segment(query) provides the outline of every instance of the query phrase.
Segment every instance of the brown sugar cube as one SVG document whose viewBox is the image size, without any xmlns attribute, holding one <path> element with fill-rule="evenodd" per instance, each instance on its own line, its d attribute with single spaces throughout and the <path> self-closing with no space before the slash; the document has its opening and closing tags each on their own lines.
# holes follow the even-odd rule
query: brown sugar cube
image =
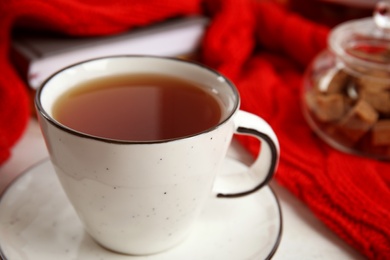
<svg viewBox="0 0 390 260">
<path fill-rule="evenodd" d="M 340 133 L 338 126 L 335 124 L 329 124 L 321 127 L 321 128 L 324 132 L 327 135 L 333 139 L 336 143 L 346 147 L 353 147 L 355 143 L 356 142 L 353 142 L 344 136 L 344 134 Z"/>
<path fill-rule="evenodd" d="M 311 89 L 307 91 L 304 96 L 305 102 L 305 103 L 311 111 L 315 111 L 316 107 L 317 107 L 316 100 L 316 96 L 319 95 L 320 95 L 315 89 Z"/>
<path fill-rule="evenodd" d="M 375 109 L 381 113 L 385 114 L 386 115 L 390 115 L 390 91 L 374 91 L 366 89 L 360 91 L 359 95 L 361 99 L 363 99 L 367 102 Z"/>
<path fill-rule="evenodd" d="M 325 95 L 321 94 L 315 94 L 312 92 L 308 92 L 306 95 L 306 102 L 310 108 L 314 113 L 319 120 L 324 122 L 328 122 L 338 120 L 345 114 L 344 96 L 340 94 Z"/>
<path fill-rule="evenodd" d="M 357 148 L 362 152 L 368 154 L 373 155 L 377 158 L 389 158 L 390 154 L 390 145 L 377 145 L 377 146 L 373 144 L 373 138 L 371 130 L 369 135 L 365 135 L 360 141 L 359 139 L 359 144 Z"/>
<path fill-rule="evenodd" d="M 379 115 L 367 102 L 363 100 L 359 100 L 356 104 L 340 121 L 338 126 L 340 134 L 341 133 L 352 142 L 356 142 L 377 122 Z"/>
<path fill-rule="evenodd" d="M 318 84 L 318 88 L 322 93 L 331 94 L 337 94 L 343 92 L 348 83 L 351 78 L 345 71 L 338 69 L 334 69 L 336 70 L 331 70 L 320 80 Z"/>
<path fill-rule="evenodd" d="M 373 126 L 372 131 L 372 144 L 375 146 L 390 146 L 390 119 L 385 119 L 387 120 L 380 120 Z"/>
<path fill-rule="evenodd" d="M 390 82 L 389 78 L 380 78 L 376 79 L 372 77 L 361 77 L 355 79 L 355 82 L 358 87 L 358 89 L 362 90 L 379 91 L 383 91 L 390 90 Z"/>
</svg>

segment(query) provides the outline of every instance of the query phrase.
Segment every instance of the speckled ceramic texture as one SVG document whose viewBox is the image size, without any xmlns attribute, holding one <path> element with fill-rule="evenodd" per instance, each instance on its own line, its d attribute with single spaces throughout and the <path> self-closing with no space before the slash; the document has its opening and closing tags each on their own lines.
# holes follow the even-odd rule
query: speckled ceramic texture
<svg viewBox="0 0 390 260">
<path fill-rule="evenodd" d="M 278 247 L 282 232 L 282 224 L 281 213 L 277 199 L 268 186 L 250 195 L 231 200 L 209 197 L 198 219 L 194 224 L 193 230 L 187 238 L 176 247 L 158 254 L 143 256 L 131 256 L 115 253 L 100 246 L 83 230 L 83 226 L 65 195 L 56 176 L 52 165 L 48 159 L 30 169 L 15 181 L 0 198 L 0 256 L 7 260 L 130 260 L 134 259 L 139 260 L 221 260 L 234 259 L 247 260 L 270 259 Z M 246 170 L 246 166 L 239 162 L 231 159 L 224 160 L 221 175 L 234 175 Z M 152 208 L 149 213 L 145 208 L 145 213 L 151 218 L 155 217 Z"/>
<path fill-rule="evenodd" d="M 221 167 L 234 132 L 241 126 L 259 131 L 266 131 L 272 140 L 271 144 L 277 144 L 277 140 L 269 126 L 259 118 L 242 121 L 248 113 L 239 111 L 239 97 L 236 89 L 228 80 L 219 74 L 199 65 L 176 60 L 150 57 L 115 57 L 117 58 L 100 59 L 77 65 L 63 70 L 48 80 L 38 92 L 37 105 L 38 117 L 53 165 L 64 190 L 88 233 L 102 246 L 121 253 L 140 255 L 156 253 L 172 248 L 188 236 L 205 202 L 212 190 L 215 177 Z M 84 134 L 65 127 L 52 118 L 52 107 L 58 97 L 76 83 L 100 76 L 128 73 L 135 73 L 139 72 L 158 73 L 179 77 L 199 83 L 204 86 L 205 90 L 214 92 L 224 108 L 224 115 L 219 125 L 206 131 L 182 138 L 152 142 L 134 142 L 105 139 Z M 278 153 L 264 145 L 260 162 L 265 167 L 258 167 L 260 174 L 265 168 L 265 178 L 269 178 L 273 172 Z M 238 191 L 246 190 L 231 180 L 232 187 L 239 187 Z M 252 122 L 260 122 L 260 126 L 251 126 Z M 274 164 L 269 171 L 271 160 Z M 258 183 L 252 180 L 255 187 Z"/>
<path fill-rule="evenodd" d="M 115 143 L 102 142 L 86 138 L 77 138 L 67 132 L 47 126 L 45 135 L 48 139 L 50 154 L 55 169 L 65 191 L 89 233 L 101 244 L 113 250 L 135 254 L 142 254 L 146 252 L 157 252 L 175 245 L 188 235 L 191 225 L 199 214 L 202 206 L 211 191 L 214 177 L 219 168 L 224 157 L 230 140 L 226 133 L 228 126 L 196 137 L 169 142 L 157 143 L 148 145 L 142 144 L 127 145 Z"/>
</svg>

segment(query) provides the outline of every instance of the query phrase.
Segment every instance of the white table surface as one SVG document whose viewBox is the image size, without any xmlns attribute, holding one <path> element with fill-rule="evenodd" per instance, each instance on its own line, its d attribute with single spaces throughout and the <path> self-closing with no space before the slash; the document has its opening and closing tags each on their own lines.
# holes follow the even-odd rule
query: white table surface
<svg viewBox="0 0 390 260">
<path fill-rule="evenodd" d="M 274 259 L 298 259 L 302 260 L 309 259 L 327 260 L 357 259 L 363 259 L 365 258 L 348 245 L 325 226 L 322 222 L 317 219 L 307 207 L 287 190 L 279 185 L 276 181 L 272 181 L 271 185 L 280 201 L 283 217 L 283 229 L 281 242 L 273 258 Z M 11 158 L 4 164 L 0 166 L 0 195 L 13 180 L 17 176 L 25 171 L 38 162 L 48 157 L 48 154 L 36 119 L 31 119 L 25 133 L 13 149 Z M 245 150 L 234 142 L 233 147 L 230 151 L 230 156 L 242 159 L 243 161 L 248 160 L 249 157 Z"/>
</svg>

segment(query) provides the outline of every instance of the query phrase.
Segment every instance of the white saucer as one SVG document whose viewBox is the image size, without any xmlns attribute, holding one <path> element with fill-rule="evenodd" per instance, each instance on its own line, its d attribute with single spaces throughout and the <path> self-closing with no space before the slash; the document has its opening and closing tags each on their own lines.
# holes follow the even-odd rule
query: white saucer
<svg viewBox="0 0 390 260">
<path fill-rule="evenodd" d="M 77 216 L 64 194 L 49 160 L 45 160 L 29 170 L 14 182 L 3 195 L 0 201 L 0 258 L 12 260 L 43 260 L 98 259 L 129 260 L 133 259 L 162 260 L 188 259 L 223 260 L 235 259 L 239 260 L 250 259 L 270 259 L 275 252 L 280 242 L 282 230 L 282 223 L 280 207 L 276 196 L 268 186 L 253 194 L 240 198 L 225 199 L 211 198 L 205 208 L 191 235 L 180 245 L 168 251 L 159 254 L 139 257 L 122 255 L 108 251 L 97 245 L 91 237 L 85 233 Z M 242 170 L 245 166 L 241 163 L 231 159 L 226 159 L 224 167 L 226 174 Z"/>
</svg>

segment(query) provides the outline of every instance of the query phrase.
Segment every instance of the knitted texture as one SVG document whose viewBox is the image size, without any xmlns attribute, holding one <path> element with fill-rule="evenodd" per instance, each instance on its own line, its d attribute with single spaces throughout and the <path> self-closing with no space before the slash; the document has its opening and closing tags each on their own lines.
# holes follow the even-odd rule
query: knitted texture
<svg viewBox="0 0 390 260">
<path fill-rule="evenodd" d="M 342 153 L 331 148 L 320 140 L 307 125 L 303 117 L 300 106 L 300 97 L 302 85 L 302 69 L 307 66 L 317 53 L 326 47 L 328 29 L 314 24 L 284 10 L 267 3 L 254 1 L 249 8 L 256 19 L 254 31 L 251 35 L 247 30 L 253 27 L 253 21 L 246 19 L 247 24 L 237 22 L 241 26 L 235 26 L 233 30 L 222 21 L 214 20 L 208 32 L 218 32 L 218 34 L 208 33 L 204 41 L 205 55 L 204 60 L 217 67 L 223 73 L 232 78 L 239 89 L 242 100 L 242 109 L 259 115 L 269 122 L 276 132 L 281 144 L 281 159 L 276 177 L 278 181 L 308 205 L 311 210 L 327 225 L 352 246 L 371 259 L 390 259 L 390 228 L 387 223 L 390 219 L 390 184 L 389 180 L 390 164 Z M 230 5 L 220 7 L 220 12 L 216 11 L 218 17 L 242 17 L 236 12 L 243 12 L 242 16 L 247 17 L 248 8 L 231 8 L 238 2 L 220 0 L 221 4 Z M 253 155 L 258 154 L 259 144 L 245 137 L 239 137 L 240 141 L 246 146 Z M 224 36 L 234 34 L 235 38 Z"/>
<path fill-rule="evenodd" d="M 309 127 L 303 117 L 300 107 L 300 94 L 304 69 L 315 56 L 325 47 L 329 29 L 310 22 L 273 4 L 255 0 L 189 0 L 185 1 L 171 0 L 159 1 L 155 0 L 145 1 L 138 0 L 108 2 L 104 1 L 48 1 L 6 0 L 0 2 L 0 68 L 2 72 L 0 79 L 0 163 L 6 160 L 10 149 L 22 134 L 28 118 L 28 100 L 25 87 L 8 60 L 8 54 L 11 28 L 15 26 L 39 30 L 48 30 L 63 34 L 83 36 L 113 34 L 173 17 L 203 13 L 211 18 L 210 23 L 202 43 L 201 61 L 229 77 L 238 87 L 242 101 L 241 109 L 257 114 L 268 121 L 275 131 L 279 139 L 281 147 L 281 158 L 276 177 L 277 181 L 288 189 L 308 206 L 320 220 L 348 243 L 370 259 L 390 259 L 390 228 L 388 224 L 390 217 L 390 164 L 343 153 L 333 149 L 320 140 Z M 260 146 L 256 141 L 247 137 L 238 137 L 241 142 L 254 156 L 258 153 Z"/>
</svg>

